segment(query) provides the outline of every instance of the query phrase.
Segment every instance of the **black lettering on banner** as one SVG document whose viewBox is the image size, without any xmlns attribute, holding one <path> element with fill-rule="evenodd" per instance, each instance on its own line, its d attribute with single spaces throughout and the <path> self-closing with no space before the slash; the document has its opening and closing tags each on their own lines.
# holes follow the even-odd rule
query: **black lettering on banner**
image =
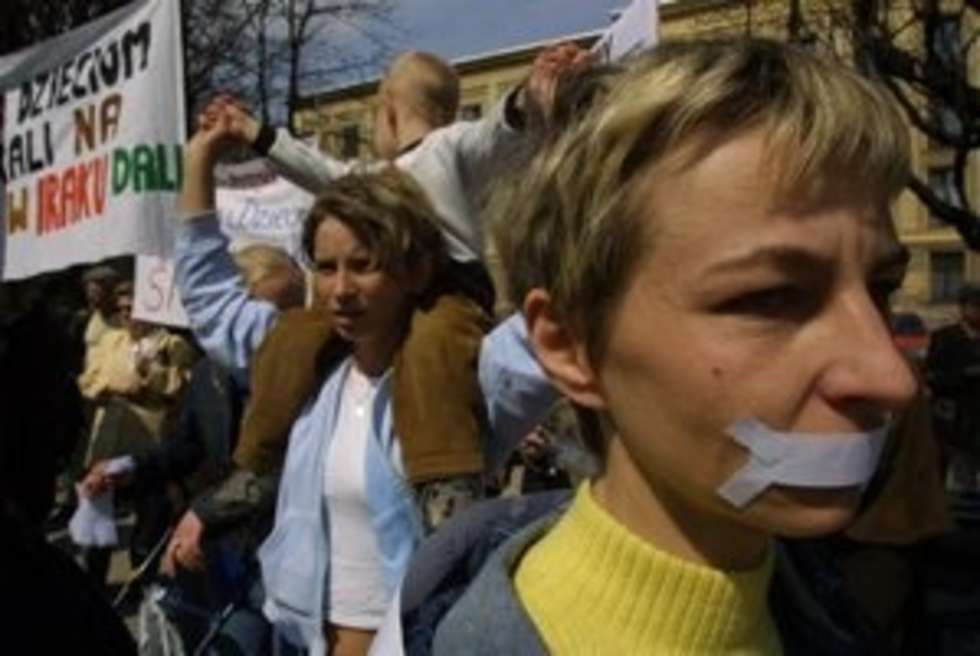
<svg viewBox="0 0 980 656">
<path fill-rule="evenodd" d="M 5 182 L 12 182 L 22 175 L 39 171 L 51 165 L 54 160 L 54 152 L 50 122 L 45 122 L 41 125 L 32 127 L 19 134 L 12 135 L 7 143 L 5 150 L 0 150 L 0 155 L 4 156 L 5 172 L 3 177 Z"/>
<path fill-rule="evenodd" d="M 102 79 L 106 86 L 111 86 L 115 84 L 118 78 L 120 66 L 119 47 L 118 42 L 113 42 L 109 46 L 100 53 L 99 62 L 99 68 Z"/>
<path fill-rule="evenodd" d="M 90 93 L 94 94 L 98 93 L 100 88 L 99 67 L 98 62 L 101 62 L 101 48 L 96 48 L 94 52 L 92 64 L 89 69 L 89 89 Z"/>
<path fill-rule="evenodd" d="M 33 105 L 30 116 L 35 117 L 40 115 L 42 111 L 43 98 L 44 90 L 47 86 L 50 75 L 48 71 L 44 71 L 39 74 L 35 82 Z"/>
<path fill-rule="evenodd" d="M 54 107 L 57 99 L 59 84 L 59 70 L 55 69 L 54 71 L 49 72 L 48 79 L 47 105 L 46 109 L 50 109 Z"/>
<path fill-rule="evenodd" d="M 71 59 L 63 65 L 61 69 L 59 89 L 58 97 L 57 101 L 58 105 L 62 105 L 66 103 L 70 100 L 70 93 L 73 87 L 73 79 L 71 73 L 74 63 Z"/>
<path fill-rule="evenodd" d="M 122 40 L 125 62 L 125 75 L 127 79 L 134 74 L 133 65 L 133 50 L 137 47 L 141 48 L 140 54 L 141 58 L 139 71 L 145 70 L 149 62 L 149 51 L 151 43 L 151 31 L 149 22 L 145 21 L 138 26 L 135 31 L 129 31 L 125 33 Z"/>
<path fill-rule="evenodd" d="M 85 86 L 79 84 L 79 80 L 83 79 L 85 64 L 91 60 L 92 56 L 92 52 L 86 51 L 79 56 L 75 62 L 75 68 L 74 83 L 72 86 L 72 92 L 75 99 L 84 98 L 88 91 Z M 91 83 L 93 77 L 90 71 L 89 79 Z"/>
<path fill-rule="evenodd" d="M 22 123 L 31 113 L 33 93 L 33 87 L 30 81 L 22 83 L 19 96 L 17 119 L 18 124 Z"/>
<path fill-rule="evenodd" d="M 9 142 L 8 151 L 10 160 L 9 169 L 10 179 L 13 180 L 25 171 L 23 159 L 23 153 L 22 140 L 20 135 L 15 135 Z"/>
<path fill-rule="evenodd" d="M 40 115 L 43 110 L 43 94 L 48 82 L 49 72 L 43 71 L 37 75 L 33 83 L 29 80 L 21 84 L 20 96 L 18 106 L 18 118 L 17 123 L 19 124 L 27 119 Z"/>
<path fill-rule="evenodd" d="M 127 80 L 139 72 L 146 70 L 150 62 L 150 50 L 152 42 L 152 23 L 143 20 L 136 28 L 127 31 L 119 38 L 101 46 L 95 46 L 51 70 L 39 72 L 34 78 L 21 84 L 17 113 L 17 124 L 38 116 L 44 111 L 97 93 L 101 90 Z"/>
</svg>

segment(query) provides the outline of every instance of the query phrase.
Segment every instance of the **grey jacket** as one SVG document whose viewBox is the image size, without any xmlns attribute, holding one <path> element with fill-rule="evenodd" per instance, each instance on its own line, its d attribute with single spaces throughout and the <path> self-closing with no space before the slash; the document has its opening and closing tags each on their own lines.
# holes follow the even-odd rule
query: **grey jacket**
<svg viewBox="0 0 980 656">
<path fill-rule="evenodd" d="M 464 654 L 479 656 L 506 654 L 543 655 L 549 652 L 516 594 L 511 575 L 525 550 L 547 532 L 570 501 L 568 493 L 552 493 L 486 502 L 448 523 L 419 549 L 403 585 L 401 604 L 405 652 L 411 656 Z M 786 654 L 806 656 L 864 656 L 890 653 L 884 642 L 866 624 L 852 601 L 844 593 L 834 563 L 837 542 L 832 539 L 779 542 L 776 571 L 770 592 L 770 604 Z"/>
</svg>

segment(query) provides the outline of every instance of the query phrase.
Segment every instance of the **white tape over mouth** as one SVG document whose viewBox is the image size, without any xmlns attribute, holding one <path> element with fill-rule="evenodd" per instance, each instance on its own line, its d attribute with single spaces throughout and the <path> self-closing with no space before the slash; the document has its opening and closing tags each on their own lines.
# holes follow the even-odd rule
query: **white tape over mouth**
<svg viewBox="0 0 980 656">
<path fill-rule="evenodd" d="M 754 419 L 745 419 L 737 422 L 727 429 L 728 434 L 749 451 L 749 461 L 717 489 L 718 494 L 737 508 L 743 508 L 770 486 L 776 484 L 805 488 L 822 488 L 865 487 L 875 473 L 889 428 L 888 424 L 869 432 L 837 433 L 802 433 L 777 431 Z"/>
</svg>

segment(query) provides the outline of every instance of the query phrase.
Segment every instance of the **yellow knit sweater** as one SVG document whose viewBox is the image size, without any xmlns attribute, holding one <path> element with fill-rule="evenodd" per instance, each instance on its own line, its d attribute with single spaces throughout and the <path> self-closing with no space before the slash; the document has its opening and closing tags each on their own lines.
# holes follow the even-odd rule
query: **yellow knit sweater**
<svg viewBox="0 0 980 656">
<path fill-rule="evenodd" d="M 587 483 L 580 488 L 571 507 L 546 536 L 528 550 L 517 567 L 515 581 L 517 593 L 552 654 L 629 654 L 774 655 L 782 653 L 778 635 L 767 606 L 767 593 L 773 569 L 772 548 L 762 566 L 755 570 L 735 573 L 722 572 L 668 555 L 633 535 L 596 504 Z"/>
</svg>

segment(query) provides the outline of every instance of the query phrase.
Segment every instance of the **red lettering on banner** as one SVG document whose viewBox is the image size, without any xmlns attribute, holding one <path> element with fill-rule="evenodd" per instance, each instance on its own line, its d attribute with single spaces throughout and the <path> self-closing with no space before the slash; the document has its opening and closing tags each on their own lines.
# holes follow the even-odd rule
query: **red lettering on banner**
<svg viewBox="0 0 980 656">
<path fill-rule="evenodd" d="M 92 168 L 94 169 L 92 187 L 93 191 L 92 196 L 94 210 L 96 215 L 100 215 L 104 213 L 107 186 L 108 158 L 108 154 L 99 159 L 92 162 Z"/>
<path fill-rule="evenodd" d="M 38 208 L 37 233 L 41 235 L 62 229 L 83 219 L 101 215 L 105 208 L 108 156 L 102 157 L 73 165 L 59 172 L 50 173 L 39 177 L 37 185 Z"/>
<path fill-rule="evenodd" d="M 58 229 L 58 225 L 60 210 L 57 193 L 58 177 L 54 172 L 38 177 L 37 186 L 38 212 L 36 226 L 39 235 Z"/>
<path fill-rule="evenodd" d="M 78 215 L 76 197 L 76 167 L 72 166 L 62 172 L 60 189 L 61 205 L 61 213 L 64 218 L 65 224 L 75 223 L 78 219 Z"/>
<path fill-rule="evenodd" d="M 79 166 L 76 170 L 77 180 L 74 202 L 77 211 L 80 215 L 89 216 L 91 213 L 91 207 L 87 190 L 90 184 L 89 179 L 93 168 L 99 160 L 95 160 L 88 165 Z"/>
</svg>

